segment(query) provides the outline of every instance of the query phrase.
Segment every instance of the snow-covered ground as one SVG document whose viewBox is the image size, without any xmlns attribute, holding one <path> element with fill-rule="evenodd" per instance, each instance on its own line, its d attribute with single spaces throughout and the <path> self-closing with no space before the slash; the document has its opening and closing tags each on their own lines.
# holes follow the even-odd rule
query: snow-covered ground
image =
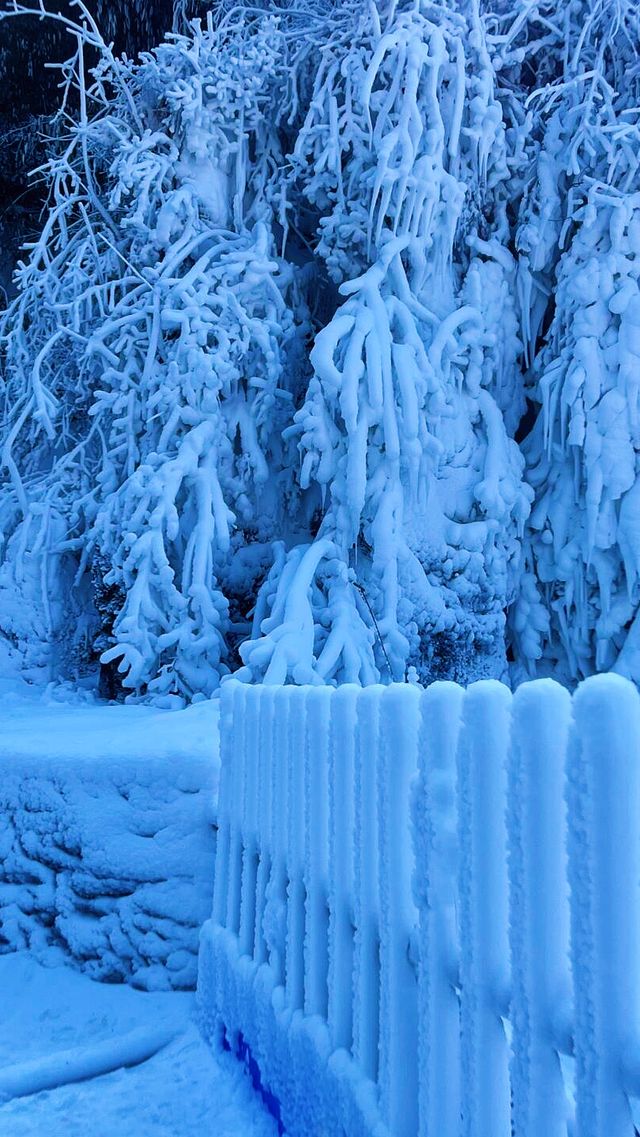
<svg viewBox="0 0 640 1137">
<path fill-rule="evenodd" d="M 76 950 L 76 923 L 89 928 L 98 948 L 109 954 L 101 939 L 113 939 L 114 917 L 147 940 L 154 929 L 141 922 L 141 904 L 145 896 L 164 939 L 178 938 L 179 921 L 201 886 L 198 881 L 211 859 L 201 812 L 214 819 L 217 789 L 217 705 L 209 702 L 175 713 L 139 706 L 108 706 L 58 688 L 44 691 L 11 679 L 0 680 L 0 810 L 6 823 L 0 834 L 0 925 L 9 936 L 11 889 L 18 892 L 21 938 L 33 941 L 33 952 L 15 951 L 0 956 L 0 1137 L 273 1137 L 275 1128 L 238 1063 L 228 1055 L 213 1055 L 193 1022 L 194 995 L 183 992 L 143 992 L 121 983 L 99 983 L 62 963 L 67 953 L 74 956 L 76 967 L 96 970 L 96 961 Z M 91 878 L 113 891 L 129 873 L 133 895 L 116 900 L 130 905 L 129 915 L 113 906 L 110 925 L 86 907 L 105 900 L 85 898 L 82 922 L 72 902 L 73 878 Z M 55 924 L 68 939 L 65 952 L 46 936 L 46 905 L 59 914 Z M 171 899 L 180 909 L 167 932 L 168 918 L 158 913 Z M 32 804 L 24 803 L 24 826 L 18 799 L 32 785 Z M 40 866 L 43 881 L 27 880 L 29 864 Z M 75 859 L 65 850 L 74 832 L 79 851 Z M 60 866 L 47 867 L 59 848 Z M 176 875 L 162 884 L 160 870 Z M 46 828 L 47 815 L 57 820 Z"/>
<path fill-rule="evenodd" d="M 96 979 L 128 982 L 147 990 L 190 989 L 195 985 L 199 928 L 210 912 L 213 883 L 214 835 L 218 780 L 217 705 L 207 701 L 186 710 L 169 711 L 137 706 L 111 706 L 75 696 L 65 703 L 65 689 L 47 692 L 12 682 L 0 682 L 0 951 L 28 950 L 43 963 L 71 962 Z"/>
<path fill-rule="evenodd" d="M 204 757 L 209 761 L 216 760 L 218 701 L 203 701 L 183 710 L 167 711 L 144 705 L 109 704 L 93 699 L 90 694 L 60 685 L 47 688 L 30 685 L 15 677 L 0 678 L 0 759 L 28 754 L 47 760 L 53 758 L 123 758 L 152 756 L 177 760 Z"/>
<path fill-rule="evenodd" d="M 206 1137 L 274 1137 L 275 1130 L 238 1063 L 227 1055 L 214 1056 L 201 1038 L 192 1020 L 193 996 L 182 993 L 147 994 L 123 985 L 99 984 L 65 967 L 43 968 L 23 952 L 0 957 L 0 1137 Z M 139 1063 L 122 1069 L 122 1062 Z"/>
</svg>

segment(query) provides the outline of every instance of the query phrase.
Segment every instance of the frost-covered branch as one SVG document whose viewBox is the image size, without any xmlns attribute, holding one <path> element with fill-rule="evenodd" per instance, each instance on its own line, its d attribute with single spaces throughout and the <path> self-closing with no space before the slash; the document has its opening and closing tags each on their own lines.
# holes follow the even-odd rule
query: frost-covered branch
<svg viewBox="0 0 640 1137">
<path fill-rule="evenodd" d="M 494 96 L 491 65 L 478 23 L 440 9 L 436 18 L 428 5 L 393 5 L 386 14 L 371 4 L 337 25 L 322 54 L 307 114 L 296 140 L 294 170 L 306 197 L 319 214 L 317 254 L 324 258 L 344 300 L 327 326 L 318 332 L 310 359 L 315 373 L 290 435 L 298 431 L 303 491 L 316 491 L 324 515 L 316 542 L 300 561 L 295 549 L 282 570 L 284 595 L 298 595 L 296 581 L 314 564 L 315 578 L 301 590 L 301 608 L 276 619 L 283 596 L 267 582 L 274 609 L 262 626 L 264 639 L 245 645 L 243 656 L 252 677 L 368 681 L 370 677 L 402 679 L 409 665 L 423 678 L 504 672 L 504 610 L 516 586 L 520 536 L 531 498 L 521 480 L 523 462 L 505 430 L 502 409 L 511 425 L 519 420 L 522 402 L 517 360 L 521 350 L 512 295 L 516 264 L 503 243 L 507 233 L 504 190 L 507 156 L 501 110 Z M 287 636 L 285 652 L 280 650 L 280 632 L 297 621 L 305 634 Z M 342 572 L 336 576 L 336 554 L 313 558 L 314 547 L 337 549 Z M 328 647 L 337 626 L 350 629 Z M 364 588 L 370 611 L 357 591 Z"/>
<path fill-rule="evenodd" d="M 241 11 L 220 30 L 211 22 L 175 36 L 135 65 L 115 59 L 91 22 L 72 28 L 78 42 L 73 74 L 80 107 L 63 148 L 45 171 L 54 195 L 45 226 L 19 273 L 19 293 L 0 327 L 7 380 L 2 460 L 12 479 L 0 502 L 3 529 L 9 542 L 46 503 L 65 526 L 65 547 L 79 549 L 78 581 L 91 562 L 110 565 L 105 583 L 121 600 L 111 612 L 103 664 L 118 661 L 126 685 L 134 691 L 186 695 L 212 691 L 228 666 L 231 598 L 223 580 L 234 542 L 255 541 L 256 553 L 238 587 L 249 598 L 254 573 L 263 574 L 280 507 L 270 480 L 274 451 L 282 457 L 281 431 L 290 418 L 296 331 L 289 303 L 293 276 L 275 258 L 270 191 L 279 160 L 271 103 L 281 86 L 286 53 L 275 21 L 266 14 L 246 28 Z M 83 68 L 85 46 L 101 51 L 99 62 L 87 76 Z"/>
</svg>

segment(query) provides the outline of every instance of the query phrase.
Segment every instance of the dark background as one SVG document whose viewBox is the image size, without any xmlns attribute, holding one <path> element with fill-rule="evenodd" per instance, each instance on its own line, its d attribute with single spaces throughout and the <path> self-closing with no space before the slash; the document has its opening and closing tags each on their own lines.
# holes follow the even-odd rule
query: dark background
<svg viewBox="0 0 640 1137">
<path fill-rule="evenodd" d="M 45 67 L 46 62 L 62 62 L 73 53 L 75 45 L 71 36 L 55 23 L 27 16 L 0 21 L 0 309 L 12 292 L 11 278 L 21 243 L 38 232 L 43 190 L 37 183 L 30 183 L 26 174 L 44 160 L 46 153 L 47 117 L 55 113 L 60 101 L 59 74 Z M 96 18 L 105 39 L 113 41 L 117 51 L 133 56 L 157 44 L 172 27 L 174 0 L 87 0 L 87 6 Z M 78 14 L 66 0 L 44 0 L 48 10 L 63 12 L 78 21 Z M 0 0 L 0 10 L 5 8 L 4 0 Z"/>
</svg>

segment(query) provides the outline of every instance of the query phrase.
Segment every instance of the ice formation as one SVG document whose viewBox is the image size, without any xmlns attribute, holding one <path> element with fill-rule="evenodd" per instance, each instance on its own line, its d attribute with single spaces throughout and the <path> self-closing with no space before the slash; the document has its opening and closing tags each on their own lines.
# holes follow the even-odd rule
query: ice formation
<svg viewBox="0 0 640 1137">
<path fill-rule="evenodd" d="M 545 20 L 550 11 L 540 11 L 528 26 L 515 19 L 504 48 L 544 53 L 543 84 L 530 96 L 532 176 L 523 195 L 516 241 L 524 339 L 531 367 L 527 393 L 539 409 L 534 429 L 523 444 L 528 480 L 537 495 L 527 528 L 521 595 L 512 612 L 517 658 L 532 670 L 549 671 L 569 683 L 594 671 L 614 669 L 636 680 L 640 677 L 636 613 L 638 602 L 637 478 L 638 420 L 636 372 L 640 361 L 638 272 L 640 203 L 633 186 L 638 166 L 638 87 L 636 55 L 640 22 L 636 5 L 623 2 L 605 5 L 582 0 L 560 25 Z"/>
<path fill-rule="evenodd" d="M 209 909 L 215 848 L 214 822 L 217 793 L 216 706 L 210 702 L 173 713 L 144 707 L 113 707 L 54 702 L 44 705 L 26 687 L 20 700 L 3 688 L 3 728 L 0 743 L 0 816 L 0 955 L 24 950 L 49 967 L 66 961 L 96 979 L 110 983 L 127 982 L 146 990 L 186 989 L 195 987 L 199 928 Z"/>
</svg>

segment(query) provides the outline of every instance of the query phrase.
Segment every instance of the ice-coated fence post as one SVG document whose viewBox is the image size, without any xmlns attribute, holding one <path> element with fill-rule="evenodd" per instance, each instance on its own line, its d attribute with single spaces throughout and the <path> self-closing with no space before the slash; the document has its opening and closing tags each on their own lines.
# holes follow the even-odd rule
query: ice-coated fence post
<svg viewBox="0 0 640 1137">
<path fill-rule="evenodd" d="M 511 696 L 507 688 L 496 681 L 481 681 L 469 687 L 463 703 L 463 722 L 458 755 L 458 788 L 460 865 L 459 884 L 460 906 L 461 1087 L 462 1109 L 461 1137 L 510 1137 L 509 1050 L 502 1016 L 508 1012 L 508 891 L 506 841 L 506 798 Z"/>
<path fill-rule="evenodd" d="M 571 712 L 570 693 L 549 679 L 523 684 L 514 695 L 508 809 L 512 983 L 511 1013 L 512 1035 L 511 1077 L 514 1131 L 520 1137 L 567 1137 L 568 1108 L 558 1050 L 560 1044 L 570 1036 L 571 1008 L 571 979 L 569 957 L 569 908 L 566 843 L 565 771 Z"/>
<path fill-rule="evenodd" d="M 287 1003 L 291 1009 L 302 1009 L 304 1002 L 304 951 L 305 917 L 304 860 L 305 779 L 306 707 L 307 690 L 300 688 L 289 688 L 289 730 L 287 784 L 287 854 L 288 876 L 286 974 Z"/>
<path fill-rule="evenodd" d="M 380 929 L 380 1067 L 379 1080 L 382 1113 L 393 1137 L 415 1137 L 418 1130 L 418 1076 L 417 977 L 415 963 L 412 959 L 412 940 L 418 920 L 412 893 L 413 856 L 411 844 L 411 783 L 417 771 L 420 693 L 416 687 L 398 685 L 387 688 L 380 698 L 380 740 L 378 769 Z"/>
<path fill-rule="evenodd" d="M 219 730 L 221 767 L 218 800 L 217 821 L 218 829 L 214 880 L 213 921 L 217 926 L 225 926 L 228 893 L 231 826 L 230 808 L 231 804 L 231 785 L 235 747 L 234 697 L 235 683 L 225 683 L 221 689 Z"/>
<path fill-rule="evenodd" d="M 229 781 L 230 819 L 230 830 L 226 924 L 227 929 L 235 934 L 239 933 L 240 921 L 243 843 L 241 821 L 244 802 L 245 763 L 246 755 L 246 707 L 248 699 L 248 687 L 243 684 L 235 685 L 232 693 L 233 703 L 233 723 L 232 727 L 233 751 Z"/>
<path fill-rule="evenodd" d="M 258 791 L 258 757 L 263 688 L 257 688 L 244 703 L 244 773 L 242 789 L 242 811 L 237 819 L 242 833 L 242 867 L 239 946 L 242 954 L 252 956 L 255 943 L 257 865 Z"/>
<path fill-rule="evenodd" d="M 264 918 L 267 896 L 267 888 L 271 872 L 272 788 L 271 770 L 274 758 L 273 754 L 274 718 L 274 688 L 270 686 L 262 688 L 260 721 L 259 728 L 257 827 L 258 835 L 258 850 L 259 858 L 256 885 L 256 920 L 254 953 L 257 964 L 261 964 L 267 961 L 267 946 L 264 933 Z"/>
<path fill-rule="evenodd" d="M 267 900 L 264 919 L 265 935 L 268 945 L 270 962 L 273 968 L 276 985 L 284 985 L 287 926 L 287 831 L 289 736 L 289 689 L 280 687 L 275 692 L 273 698 L 274 720 L 271 801 L 271 847 L 272 853 L 271 874 L 267 890 Z"/>
<path fill-rule="evenodd" d="M 377 755 L 380 700 L 384 687 L 371 686 L 364 689 L 358 699 L 356 747 L 354 851 L 355 861 L 355 926 L 354 1054 L 359 1066 L 368 1078 L 376 1082 L 378 1071 L 380 978 L 379 939 L 378 864 Z"/>
<path fill-rule="evenodd" d="M 329 741 L 332 688 L 318 687 L 308 692 L 305 749 L 305 814 L 304 818 L 306 903 L 305 956 L 305 1011 L 309 1014 L 317 1014 L 326 1018 L 328 1001 L 328 870 L 329 848 L 328 816 L 329 802 Z"/>
<path fill-rule="evenodd" d="M 354 685 L 344 685 L 333 693 L 330 741 L 330 784 L 329 789 L 330 875 L 329 987 L 328 1018 L 333 1047 L 350 1050 L 352 1043 L 352 1007 L 354 938 L 352 918 L 353 890 L 353 852 L 352 839 L 354 820 L 353 797 L 354 763 L 356 724 L 356 702 L 360 688 Z"/>
<path fill-rule="evenodd" d="M 413 826 L 415 854 L 414 893 L 420 916 L 419 987 L 420 1137 L 460 1137 L 460 1016 L 457 990 L 459 950 L 457 928 L 458 845 L 456 795 L 456 757 L 460 728 L 463 691 L 457 684 L 443 682 L 434 684 L 422 695 L 419 743 L 419 777 L 415 788 L 413 806 Z"/>
<path fill-rule="evenodd" d="M 583 683 L 573 698 L 575 724 L 568 766 L 569 862 L 571 897 L 571 951 L 575 993 L 576 1137 L 634 1137 L 635 1130 L 625 1080 L 640 1072 L 640 698 L 633 683 L 612 674 L 593 677 Z"/>
</svg>

